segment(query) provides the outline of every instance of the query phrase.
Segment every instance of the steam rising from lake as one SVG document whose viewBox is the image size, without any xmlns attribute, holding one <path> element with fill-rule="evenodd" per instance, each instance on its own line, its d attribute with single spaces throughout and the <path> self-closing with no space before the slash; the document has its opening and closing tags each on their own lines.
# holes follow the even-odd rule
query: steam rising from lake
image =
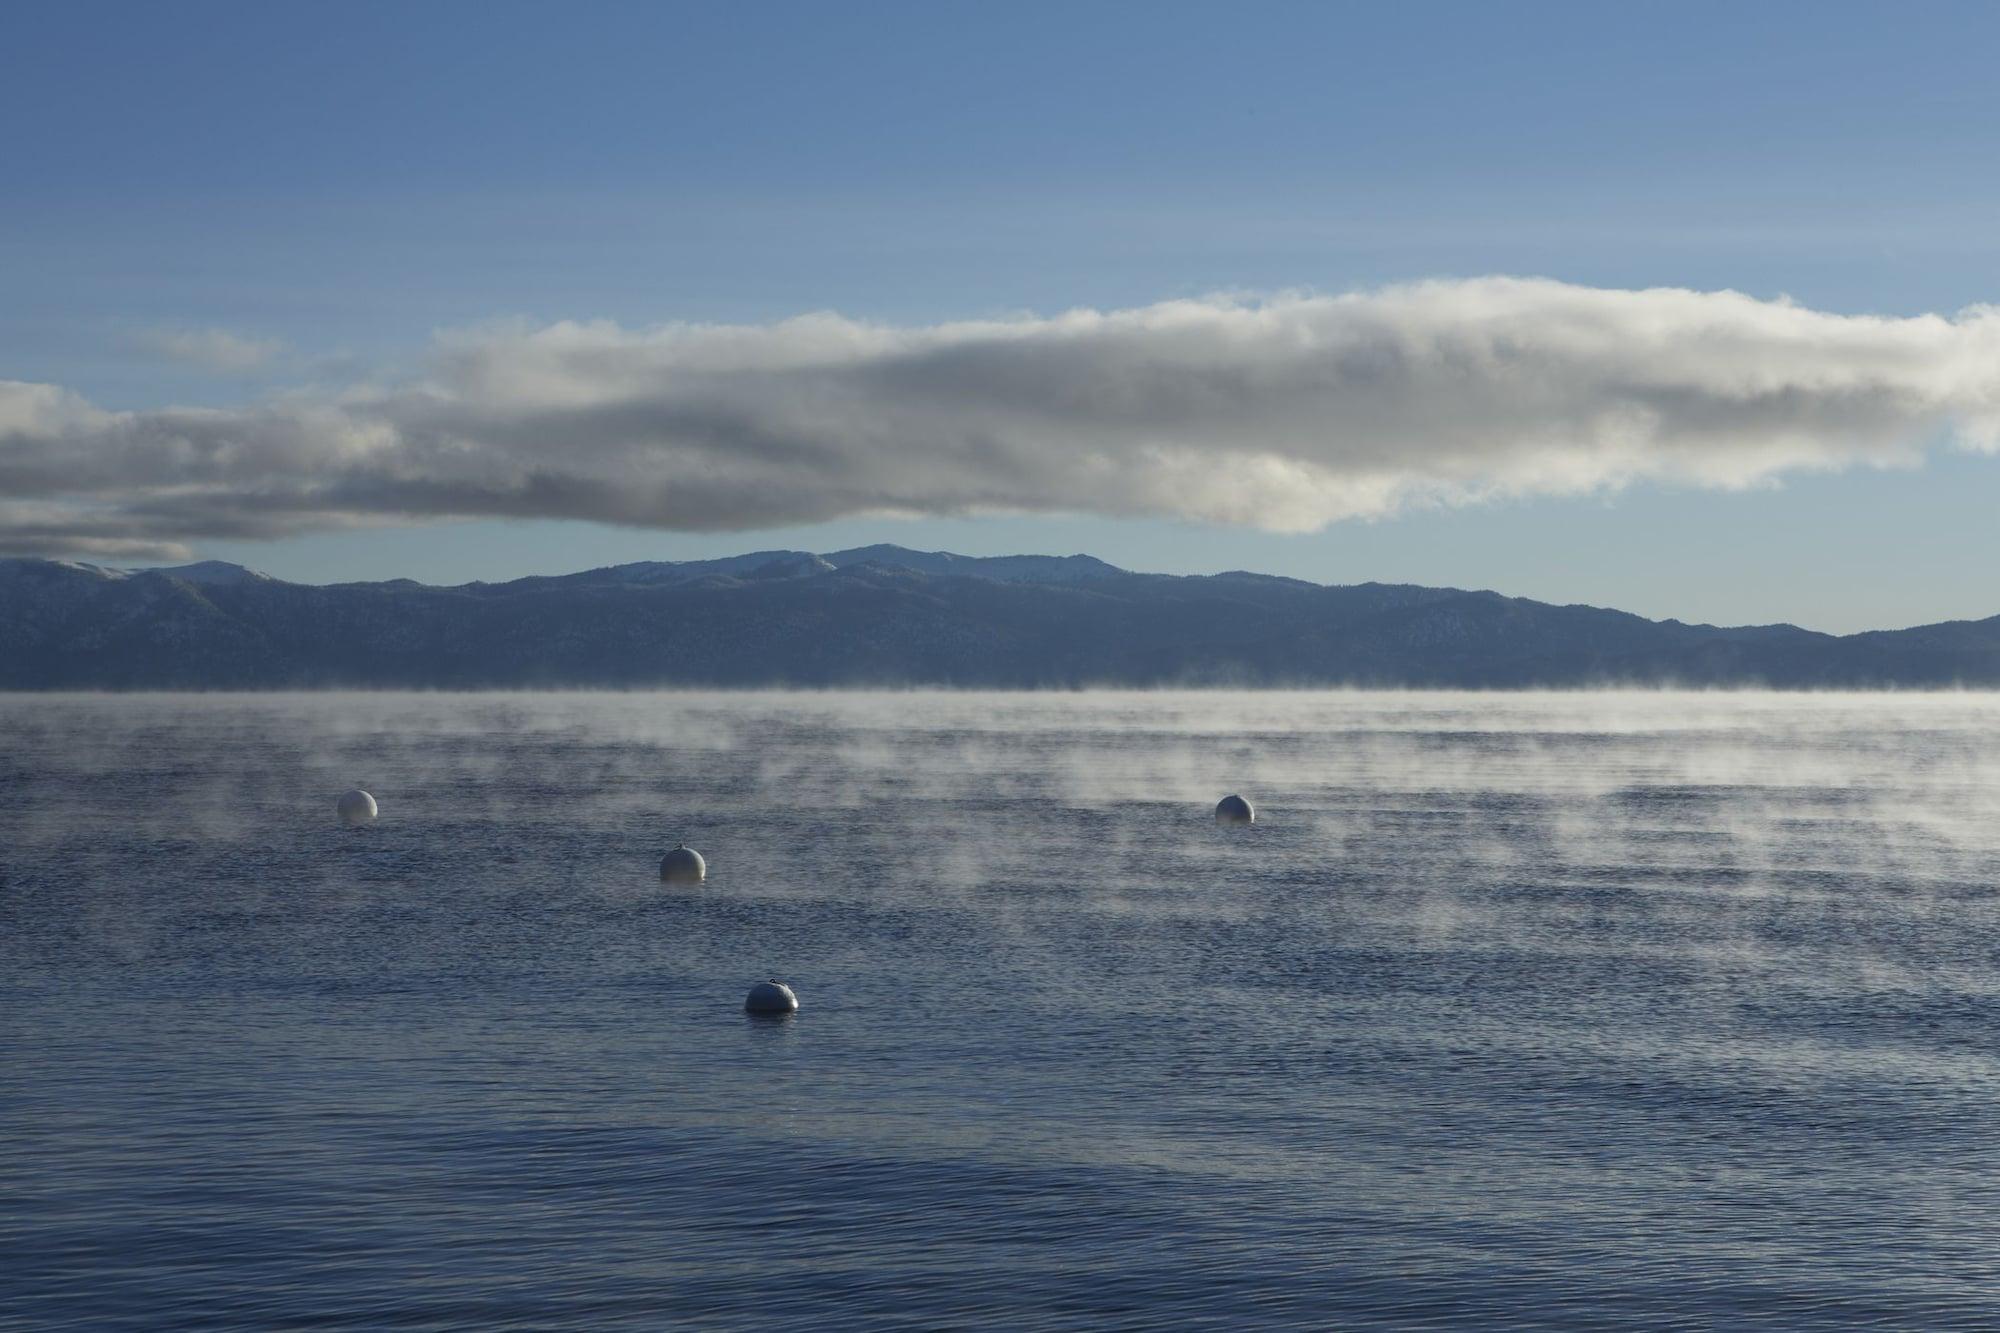
<svg viewBox="0 0 2000 1333">
<path fill-rule="evenodd" d="M 1129 694 L 116 696 L 0 699 L 0 1120 L 0 1239 L 17 1308 L 255 1322 L 256 1292 L 280 1285 L 332 1316 L 605 1327 L 849 1319 L 998 1324 L 1409 1319 L 1837 1323 L 1862 1308 L 1905 1326 L 2000 1318 L 1989 1263 L 2000 1237 L 2000 952 L 2000 695 L 1136 693 Z M 793 983 L 805 1011 L 776 1029 L 745 1024 L 741 994 L 767 975 Z M 710 860 L 706 887 L 662 889 L 657 857 L 683 837 Z M 332 799 L 360 785 L 382 802 L 375 827 L 338 829 Z M 1219 829 L 1212 804 L 1231 790 L 1257 803 L 1256 826 Z M 114 1232 L 148 1237 L 108 1274 L 95 1259 Z M 465 1264 L 469 1253 L 508 1254 L 510 1277 Z"/>
</svg>

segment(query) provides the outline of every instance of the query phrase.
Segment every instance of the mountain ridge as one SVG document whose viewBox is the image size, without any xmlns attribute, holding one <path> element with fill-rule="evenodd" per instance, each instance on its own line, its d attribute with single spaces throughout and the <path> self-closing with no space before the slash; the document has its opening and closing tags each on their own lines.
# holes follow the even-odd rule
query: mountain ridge
<svg viewBox="0 0 2000 1333">
<path fill-rule="evenodd" d="M 1322 584 L 1246 571 L 1177 576 L 1128 571 L 1086 555 L 973 557 L 880 545 L 823 553 L 770 549 L 710 560 L 638 562 L 570 573 L 440 587 L 401 580 L 320 585 L 291 583 L 220 561 L 142 571 L 36 558 L 0 560 L 0 689 L 144 689 L 949 686 L 991 688 L 1200 685 L 1507 688 L 1632 685 L 1846 688 L 2000 686 L 2000 616 L 1835 636 L 1787 624 L 1713 627 L 1580 604 L 1559 605 L 1487 591 L 1388 583 Z"/>
</svg>

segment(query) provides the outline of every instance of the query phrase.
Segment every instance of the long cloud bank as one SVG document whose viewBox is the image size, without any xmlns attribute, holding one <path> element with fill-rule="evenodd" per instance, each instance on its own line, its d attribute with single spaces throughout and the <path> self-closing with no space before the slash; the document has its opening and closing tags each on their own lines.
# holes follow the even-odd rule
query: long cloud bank
<svg viewBox="0 0 2000 1333">
<path fill-rule="evenodd" d="M 820 314 L 760 326 L 564 324 L 447 335 L 402 382 L 275 398 L 253 408 L 106 411 L 56 386 L 0 381 L 0 549 L 17 553 L 179 559 L 201 538 L 274 538 L 326 528 L 484 516 L 564 518 L 680 530 L 744 529 L 857 515 L 1064 512 L 1177 518 L 1293 532 L 1422 505 L 1595 492 L 1650 478 L 1734 489 L 1800 470 L 1910 462 L 1944 432 L 1973 448 L 2000 449 L 2000 309 L 1893 319 L 1839 315 L 1727 292 L 1604 290 L 1549 281 L 1493 278 L 1408 285 L 1353 295 L 1169 302 L 1135 309 L 914 327 L 881 326 Z"/>
</svg>

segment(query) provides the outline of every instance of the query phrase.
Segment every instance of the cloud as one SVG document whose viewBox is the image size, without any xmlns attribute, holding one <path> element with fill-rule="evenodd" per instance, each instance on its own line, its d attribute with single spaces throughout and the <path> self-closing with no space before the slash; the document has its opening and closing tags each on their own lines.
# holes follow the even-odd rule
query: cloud
<svg viewBox="0 0 2000 1333">
<path fill-rule="evenodd" d="M 130 343 L 139 350 L 162 359 L 223 374 L 242 374 L 264 367 L 285 351 L 285 345 L 279 340 L 250 338 L 217 328 L 155 328 L 138 331 L 130 336 Z"/>
<path fill-rule="evenodd" d="M 1296 532 L 1419 506 L 1602 492 L 1650 479 L 1718 489 L 1754 486 L 1799 471 L 1910 464 L 1945 433 L 1974 449 L 2000 448 L 2000 310 L 1902 318 L 1847 316 L 1725 292 L 1604 290 L 1541 280 L 1482 278 L 1343 295 L 1177 301 L 1132 309 L 898 328 L 819 314 L 756 326 L 672 325 L 634 330 L 607 323 L 493 326 L 439 337 L 424 365 L 385 385 L 276 397 L 250 408 L 105 411 L 52 385 L 0 383 L 0 547 L 101 551 L 104 543 L 153 543 L 164 556 L 206 537 L 266 537 L 361 524 L 482 516 L 568 518 L 678 530 L 734 530 L 852 516 L 1056 512 L 1157 516 Z"/>
</svg>

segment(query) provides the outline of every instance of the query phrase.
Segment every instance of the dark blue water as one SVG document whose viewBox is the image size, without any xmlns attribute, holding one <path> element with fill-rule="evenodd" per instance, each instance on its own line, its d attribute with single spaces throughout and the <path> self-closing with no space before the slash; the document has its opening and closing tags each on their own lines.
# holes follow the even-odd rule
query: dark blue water
<svg viewBox="0 0 2000 1333">
<path fill-rule="evenodd" d="M 0 1323 L 28 1328 L 499 1328 L 1994 1327 L 2000 1320 L 2000 709 L 1995 697 L 1251 695 L 1060 696 L 433 696 L 0 699 Z M 777 1023 L 740 1012 L 747 987 L 769 975 L 795 986 L 803 1011 Z M 656 859 L 680 837 L 709 856 L 708 885 L 663 889 Z M 335 828 L 334 798 L 360 784 L 382 801 L 376 827 Z M 1229 790 L 1259 804 L 1255 827 L 1217 828 L 1208 811 Z"/>
</svg>

